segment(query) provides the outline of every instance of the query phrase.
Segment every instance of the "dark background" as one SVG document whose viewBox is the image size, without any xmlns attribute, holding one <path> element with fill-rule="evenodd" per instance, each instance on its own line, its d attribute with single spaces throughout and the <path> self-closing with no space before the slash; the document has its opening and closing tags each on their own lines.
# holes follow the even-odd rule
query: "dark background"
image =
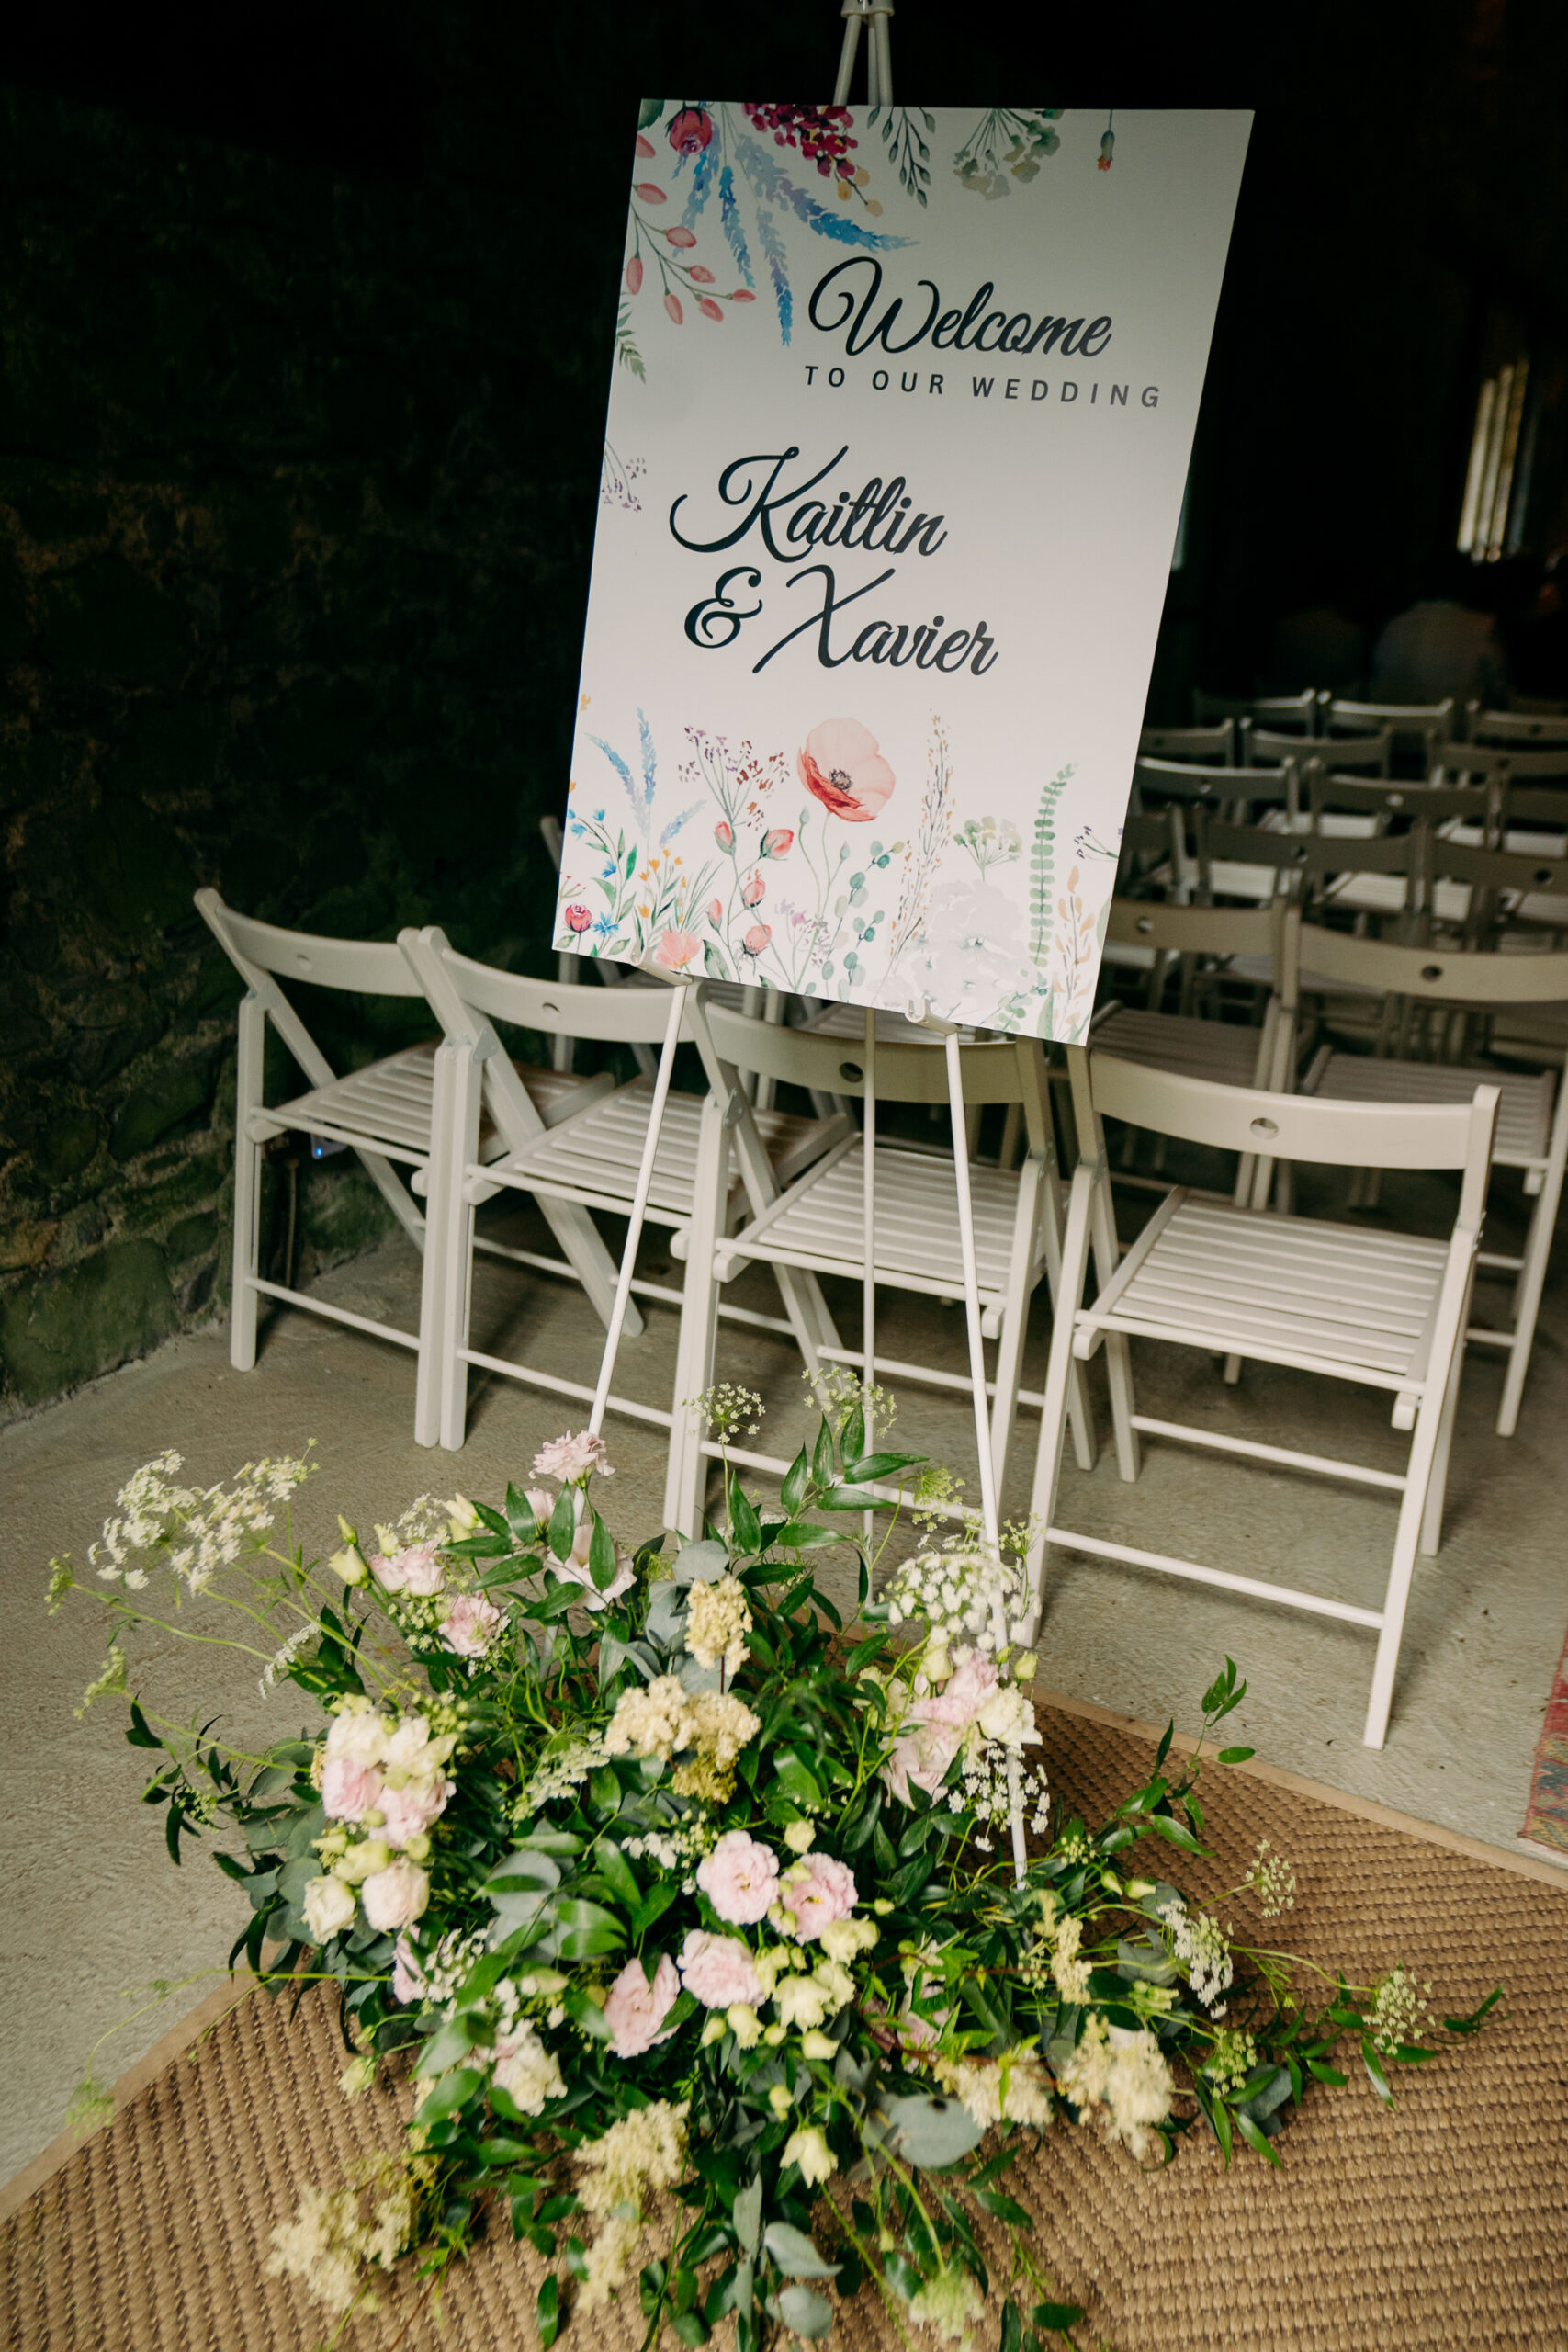
<svg viewBox="0 0 1568 2352">
<path fill-rule="evenodd" d="M 840 33 L 833 0 L 781 12 L 286 4 L 264 9 L 72 11 L 0 36 L 0 1413 L 43 1401 L 212 1310 L 224 1287 L 235 980 L 189 905 L 197 882 L 276 920 L 366 937 L 436 919 L 471 953 L 538 964 L 554 896 L 536 820 L 562 805 L 636 99 L 660 89 L 828 96 Z M 1455 530 L 1481 359 L 1500 335 L 1528 340 L 1539 368 L 1568 342 L 1568 209 L 1562 132 L 1568 13 L 1558 0 L 1320 0 L 1292 8 L 1055 7 L 987 20 L 925 0 L 904 0 L 893 27 L 897 93 L 926 103 L 1252 106 L 1258 112 L 1194 459 L 1186 565 L 1172 580 L 1152 712 L 1179 719 L 1191 684 L 1247 691 L 1275 616 L 1325 589 L 1371 627 L 1408 601 Z M 302 1269 L 364 1246 L 385 1214 L 344 1160 L 301 1176 Z M 1568 536 L 1555 476 L 1544 460 L 1532 531 L 1543 548 Z M 397 1039 L 369 1018 L 327 1046 L 363 1060 Z"/>
</svg>

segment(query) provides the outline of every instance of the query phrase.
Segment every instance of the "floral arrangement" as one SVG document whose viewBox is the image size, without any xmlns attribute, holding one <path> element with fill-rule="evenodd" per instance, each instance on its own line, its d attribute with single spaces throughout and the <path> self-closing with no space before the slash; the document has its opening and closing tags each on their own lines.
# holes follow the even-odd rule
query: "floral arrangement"
<svg viewBox="0 0 1568 2352">
<path fill-rule="evenodd" d="M 592 1498 L 613 1472 L 596 1434 L 557 1439 L 500 1505 L 432 1499 L 315 1565 L 292 1540 L 287 1512 L 310 1460 L 261 1462 L 207 1491 L 181 1485 L 172 1453 L 130 1480 L 81 1582 L 114 1618 L 109 1660 L 87 1698 L 129 1691 L 126 1640 L 139 1625 L 254 1654 L 264 1691 L 292 1685 L 314 1720 L 256 1755 L 130 1701 L 129 1741 L 157 1758 L 149 1787 L 177 1862 L 184 1835 L 235 1825 L 247 1852 L 214 1854 L 251 1906 L 234 1947 L 273 1994 L 326 1981 L 339 1989 L 350 2096 L 385 2065 L 410 2071 L 418 2098 L 405 2145 L 307 2195 L 271 2256 L 346 2325 L 378 2276 L 410 2256 L 433 2282 L 480 2232 L 511 2229 L 552 2264 L 537 2301 L 540 2339 L 623 2290 L 689 2346 L 732 2317 L 739 2352 L 829 2332 L 840 2302 L 869 2287 L 908 2328 L 965 2345 L 987 2299 L 999 2301 L 1006 2352 L 1035 2352 L 1078 2323 L 1029 2246 L 1030 2216 L 1001 2185 L 1021 2139 L 1061 2123 L 1098 2131 L 1139 2164 L 1168 2159 L 1194 2126 L 1277 2163 L 1274 2140 L 1312 2084 L 1341 2084 L 1334 2046 L 1354 2036 L 1372 2086 L 1432 2054 L 1424 1989 L 1402 1967 L 1359 1987 L 1246 1942 L 1134 1854 L 1201 1855 L 1200 1751 L 1178 1770 L 1168 1731 L 1150 1777 L 1100 1827 L 1053 1817 L 1018 1628 L 1023 1570 L 966 1526 L 892 1566 L 848 1536 L 879 1483 L 933 1492 L 944 1482 L 908 1454 L 867 1451 L 865 1401 L 849 1383 L 791 1466 L 777 1507 L 758 1503 L 727 1463 L 725 1524 L 678 1548 L 618 1545 Z M 860 1555 L 861 1624 L 846 1630 L 810 1564 L 844 1542 Z M 1235 1896 L 1275 1917 L 1294 1892 L 1290 1866 L 1263 1844 Z M 722 1440 L 755 1422 L 758 1400 L 728 1389 L 704 1400 Z M 1245 1692 L 1230 1661 L 1203 1701 L 1203 1741 Z M 658 2222 L 664 2248 L 637 2267 L 644 2230 Z M 56 1560 L 51 1606 L 78 1581 Z M 1476 2031 L 1492 2002 L 1447 2031 Z M 239 1630 L 210 1630 L 220 1603 Z"/>
</svg>

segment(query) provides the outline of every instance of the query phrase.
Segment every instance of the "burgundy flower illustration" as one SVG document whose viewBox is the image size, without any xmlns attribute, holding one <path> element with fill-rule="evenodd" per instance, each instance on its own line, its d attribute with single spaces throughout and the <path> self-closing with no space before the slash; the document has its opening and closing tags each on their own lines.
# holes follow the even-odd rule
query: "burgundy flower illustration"
<svg viewBox="0 0 1568 2352">
<path fill-rule="evenodd" d="M 848 718 L 821 722 L 808 733 L 796 763 L 801 780 L 828 810 L 849 822 L 868 822 L 879 812 L 893 792 L 896 778 L 869 729 L 857 720 Z"/>
<path fill-rule="evenodd" d="M 680 110 L 673 119 L 668 131 L 669 144 L 677 154 L 695 155 L 706 149 L 713 138 L 714 129 L 711 119 L 705 109 L 687 106 Z"/>
</svg>

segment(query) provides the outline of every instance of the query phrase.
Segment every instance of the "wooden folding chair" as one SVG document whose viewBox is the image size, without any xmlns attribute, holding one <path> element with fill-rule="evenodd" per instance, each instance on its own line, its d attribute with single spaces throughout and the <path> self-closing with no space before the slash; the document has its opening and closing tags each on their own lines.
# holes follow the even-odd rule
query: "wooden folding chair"
<svg viewBox="0 0 1568 2352">
<path fill-rule="evenodd" d="M 475 1239 L 476 1208 L 507 1192 L 534 1196 L 545 1213 L 628 1215 L 633 1206 L 656 1091 L 643 1077 L 595 1097 L 584 1113 L 486 1158 L 476 1148 L 484 1078 L 500 1053 L 496 1021 L 544 1034 L 650 1046 L 667 1035 L 671 1002 L 668 988 L 604 988 L 540 981 L 484 966 L 454 952 L 438 927 L 401 933 L 399 944 L 444 1030 L 446 1042 L 436 1057 L 438 1102 L 449 1096 L 450 1114 L 436 1123 L 446 1142 L 431 1178 L 426 1315 L 440 1374 L 418 1441 L 458 1450 L 466 1434 L 468 1375 L 472 1365 L 583 1402 L 595 1391 L 541 1367 L 477 1351 L 469 1345 L 474 1251 L 477 1247 L 548 1274 L 570 1275 L 575 1269 L 537 1252 Z M 847 1132 L 849 1122 L 754 1110 L 742 1093 L 724 1105 L 734 1125 L 740 1182 L 754 1214 Z M 646 1209 L 648 1220 L 679 1231 L 693 1216 L 701 1098 L 671 1092 L 664 1105 Z M 814 1279 L 783 1278 L 785 1317 L 733 1308 L 736 1320 L 795 1336 L 809 1363 L 819 1342 L 835 1343 L 838 1337 Z M 614 1396 L 612 1408 L 667 1428 L 671 1412 Z M 637 1277 L 632 1296 L 682 1306 L 682 1291 Z M 689 1017 L 683 1033 L 713 1062 L 701 1025 Z M 628 1337 L 641 1332 L 641 1317 L 630 1305 L 624 1328 Z M 692 990 L 685 989 L 687 1015 L 695 1014 Z"/>
<path fill-rule="evenodd" d="M 1079 1156 L 1070 1192 L 1032 1510 L 1043 1531 L 1032 1561 L 1036 1593 L 1026 1641 L 1038 1630 L 1049 1547 L 1117 1561 L 1376 1630 L 1379 1639 L 1364 1741 L 1383 1745 L 1415 1557 L 1438 1550 L 1446 1475 L 1498 1100 L 1496 1087 L 1477 1086 L 1470 1102 L 1433 1107 L 1329 1102 L 1227 1087 L 1144 1068 L 1069 1047 Z M 1382 1607 L 1369 1609 L 1066 1528 L 1057 1521 L 1058 1476 L 1072 1369 L 1105 1348 L 1120 1474 L 1135 1481 L 1144 1434 L 1399 1495 L 1401 1508 Z M 1315 1164 L 1462 1170 L 1459 1216 L 1447 1243 L 1198 1200 L 1179 1187 L 1168 1195 L 1120 1263 L 1104 1155 L 1103 1121 L 1109 1116 L 1205 1145 Z M 1129 1351 L 1134 1336 L 1207 1352 L 1292 1366 L 1381 1391 L 1392 1400 L 1393 1427 L 1413 1433 L 1406 1469 L 1399 1474 L 1141 1415 L 1136 1409 Z M 1082 1303 L 1091 1250 L 1100 1286 L 1092 1306 Z"/>
<path fill-rule="evenodd" d="M 723 1113 L 739 1071 L 750 1067 L 803 1088 L 864 1099 L 868 1087 L 863 1013 L 861 1040 L 773 1027 L 712 1005 L 705 1012 L 722 1075 L 705 1111 L 682 1316 L 678 1396 L 694 1397 L 713 1384 L 718 1288 L 749 1262 L 841 1277 L 861 1285 L 869 1330 L 876 1285 L 942 1299 L 965 1294 L 955 1168 L 951 1151 L 874 1136 L 874 1102 L 948 1102 L 946 1057 L 930 1042 L 877 1043 L 871 1075 L 873 1151 L 868 1171 L 865 1134 L 853 1129 L 735 1235 L 725 1237 L 719 1213 L 728 1196 L 730 1131 Z M 1060 1205 L 1041 1046 L 1031 1039 L 998 1039 L 960 1045 L 964 1105 L 1021 1104 L 1028 1147 L 1021 1170 L 976 1165 L 968 1169 L 984 1331 L 998 1341 L 990 1449 L 998 1490 L 1003 1479 L 1018 1405 L 1037 1400 L 1019 1386 L 1030 1299 L 1043 1277 L 1054 1297 L 1060 1241 Z M 671 1457 L 666 1518 L 686 1534 L 697 1529 L 705 1463 L 714 1450 L 694 1417 L 687 1418 Z M 818 1340 L 815 1356 L 895 1378 L 973 1394 L 969 1376 L 879 1354 L 873 1335 L 868 1349 Z M 1092 1425 L 1082 1383 L 1074 1383 L 1069 1402 L 1079 1460 L 1092 1462 Z M 730 1459 L 782 1476 L 788 1462 L 730 1448 Z"/>
<path fill-rule="evenodd" d="M 211 888 L 197 892 L 196 904 L 247 986 L 240 1009 L 231 1358 L 237 1370 L 254 1367 L 259 1298 L 273 1297 L 417 1352 L 416 1424 L 432 1411 L 435 1391 L 428 1326 L 410 1333 L 262 1277 L 259 1269 L 260 1161 L 267 1140 L 293 1131 L 352 1148 L 416 1249 L 425 1251 L 426 1218 L 395 1170 L 408 1169 L 416 1191 L 423 1185 L 436 1141 L 434 1091 L 436 1041 L 432 1039 L 340 1076 L 334 1072 L 280 981 L 362 996 L 418 999 L 423 992 L 398 945 L 348 941 L 284 929 L 237 913 Z M 610 1083 L 501 1062 L 490 1072 L 478 1150 L 491 1159 L 608 1089 Z M 570 1211 L 555 1218 L 557 1235 L 602 1316 L 609 1313 L 615 1270 L 589 1220 Z M 265 1099 L 265 1030 L 269 1021 L 310 1084 L 288 1101 L 269 1105 Z"/>
<path fill-rule="evenodd" d="M 1522 1255 L 1481 1251 L 1479 1267 L 1516 1274 L 1511 1328 L 1469 1327 L 1471 1342 L 1505 1349 L 1508 1363 L 1496 1425 L 1499 1435 L 1515 1433 L 1568 1159 L 1568 1083 L 1561 1057 L 1556 1070 L 1506 1073 L 1489 1067 L 1346 1054 L 1324 1045 L 1303 1080 L 1303 1093 L 1337 1102 L 1445 1104 L 1467 1102 L 1481 1083 L 1499 1091 L 1493 1165 L 1520 1170 L 1532 1205 Z M 1568 1002 L 1568 953 L 1509 956 L 1482 953 L 1449 955 L 1313 928 L 1303 933 L 1303 956 L 1325 980 L 1377 989 L 1414 1002 L 1481 1009 L 1490 1014 L 1506 1006 L 1561 1006 Z"/>
</svg>

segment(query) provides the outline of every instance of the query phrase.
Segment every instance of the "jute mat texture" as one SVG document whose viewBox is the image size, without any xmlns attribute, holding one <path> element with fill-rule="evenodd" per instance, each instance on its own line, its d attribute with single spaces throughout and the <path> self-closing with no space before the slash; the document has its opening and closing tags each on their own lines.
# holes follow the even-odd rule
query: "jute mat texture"
<svg viewBox="0 0 1568 2352">
<path fill-rule="evenodd" d="M 1281 2142 L 1282 2173 L 1246 2157 L 1226 2171 L 1213 2143 L 1193 2136 L 1169 2167 L 1145 2174 L 1089 2132 L 1060 2124 L 1017 2164 L 1008 2185 L 1036 2218 L 1036 2244 L 1061 2296 L 1088 2307 L 1076 2340 L 1095 2351 L 1375 2352 L 1375 2347 L 1568 2346 L 1568 1890 L 1324 1803 L 1272 1776 L 1215 1771 L 1205 1787 L 1214 1861 L 1192 1867 L 1192 1884 L 1215 1895 L 1237 1883 L 1257 1838 L 1267 1836 L 1298 1870 L 1299 1904 L 1269 1938 L 1369 1978 L 1400 1959 L 1434 1983 L 1434 2009 L 1467 2012 L 1500 1977 L 1506 1984 L 1506 2021 L 1422 2069 L 1402 2069 L 1392 2115 L 1364 2085 L 1314 2094 Z M 290 2216 L 306 2183 L 332 2184 L 348 2157 L 395 2142 L 401 2098 L 382 2089 L 348 2103 L 334 2086 L 345 2059 L 324 1994 L 311 1993 L 291 2025 L 284 2005 L 249 1996 L 196 2052 L 169 2064 L 53 2173 L 4 2228 L 0 2342 L 17 2352 L 310 2352 L 326 2332 L 297 2286 L 262 2277 L 272 2225 Z M 532 2312 L 543 2265 L 500 2228 L 448 2282 L 439 2324 L 412 2281 L 394 2285 L 349 2338 L 363 2352 L 453 2352 L 537 2345 Z M 1151 1768 L 1148 1742 L 1108 1723 L 1050 1708 L 1040 1716 L 1058 1808 L 1101 1818 Z M 563 2352 L 636 2352 L 642 2335 L 634 2290 L 563 2335 Z M 891 2352 L 897 2335 L 866 2294 L 834 2332 L 843 2352 Z M 998 2295 L 976 2349 L 995 2347 Z M 1221 1906 L 1242 1927 L 1243 1904 Z"/>
</svg>

